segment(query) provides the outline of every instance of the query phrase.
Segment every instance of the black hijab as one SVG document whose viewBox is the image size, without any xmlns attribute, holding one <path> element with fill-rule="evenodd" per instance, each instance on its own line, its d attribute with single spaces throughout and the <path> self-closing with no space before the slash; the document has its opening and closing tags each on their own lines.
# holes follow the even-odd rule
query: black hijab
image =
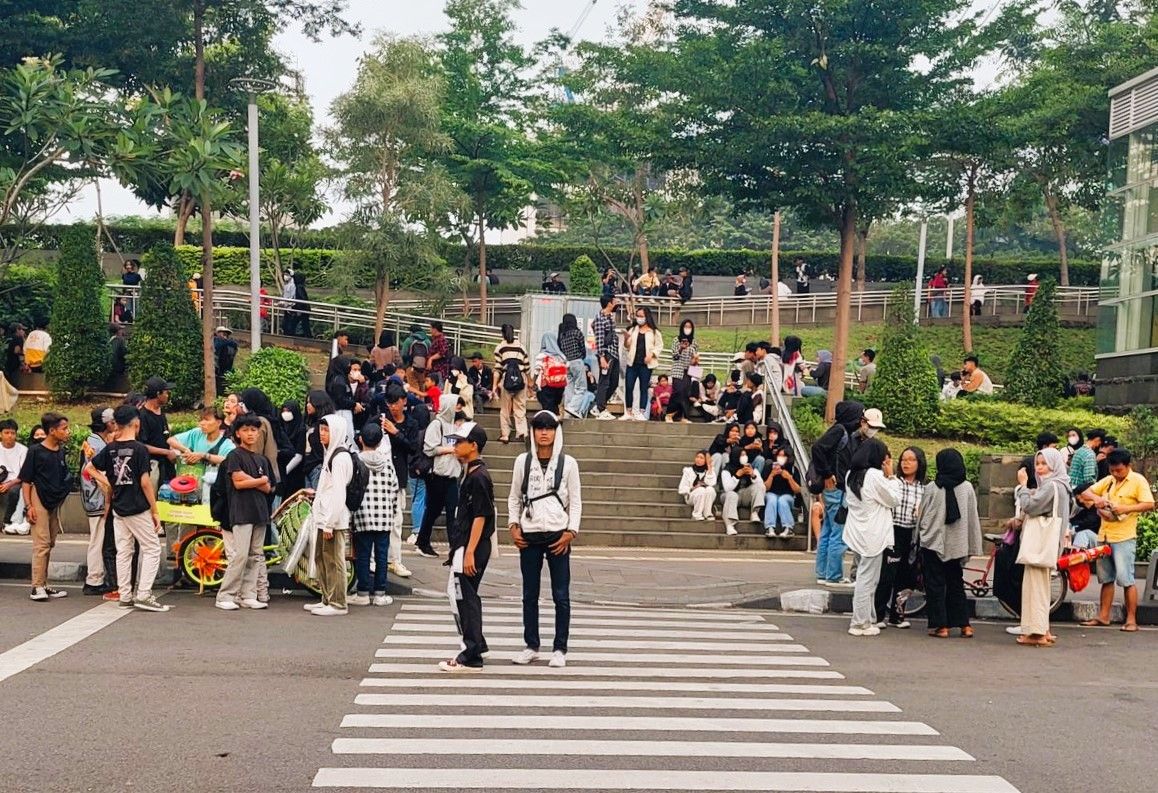
<svg viewBox="0 0 1158 793">
<path fill-rule="evenodd" d="M 858 446 L 852 457 L 847 481 L 848 489 L 852 491 L 858 499 L 862 497 L 862 489 L 867 471 L 871 469 L 881 469 L 884 461 L 889 456 L 889 451 L 886 445 L 879 439 L 873 438 L 866 440 Z"/>
<path fill-rule="evenodd" d="M 939 451 L 936 456 L 937 473 L 935 479 L 935 485 L 945 491 L 946 505 L 946 524 L 952 524 L 960 520 L 961 516 L 954 490 L 959 485 L 965 482 L 967 478 L 964 460 L 959 451 L 950 448 Z"/>
</svg>

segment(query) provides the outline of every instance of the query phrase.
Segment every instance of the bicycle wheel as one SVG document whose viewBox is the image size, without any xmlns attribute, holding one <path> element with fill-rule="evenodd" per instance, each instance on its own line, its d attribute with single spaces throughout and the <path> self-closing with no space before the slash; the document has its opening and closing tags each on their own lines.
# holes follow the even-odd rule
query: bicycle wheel
<svg viewBox="0 0 1158 793">
<path fill-rule="evenodd" d="M 200 528 L 182 544 L 180 559 L 181 574 L 191 583 L 206 588 L 217 588 L 222 581 L 227 564 L 223 540 L 219 530 L 211 528 Z"/>
<path fill-rule="evenodd" d="M 920 589 L 907 590 L 908 594 L 903 600 L 901 604 L 901 609 L 905 617 L 915 617 L 921 614 L 927 608 L 927 600 L 924 591 Z"/>
<path fill-rule="evenodd" d="M 1054 613 L 1061 605 L 1064 601 L 1068 592 L 1068 574 L 1062 571 L 1053 571 L 1051 574 L 1051 587 L 1050 614 Z"/>
</svg>

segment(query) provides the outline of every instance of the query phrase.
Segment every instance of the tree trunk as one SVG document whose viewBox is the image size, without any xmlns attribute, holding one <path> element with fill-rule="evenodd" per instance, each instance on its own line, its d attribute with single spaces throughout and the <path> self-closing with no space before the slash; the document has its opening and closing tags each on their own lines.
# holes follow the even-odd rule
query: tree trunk
<svg viewBox="0 0 1158 793">
<path fill-rule="evenodd" d="M 837 403 L 843 400 L 845 388 L 845 372 L 850 321 L 851 286 L 854 252 L 857 234 L 856 225 L 856 206 L 845 206 L 842 215 L 840 233 L 840 260 L 837 283 L 837 300 L 832 365 L 825 414 L 826 422 L 833 423 L 835 416 L 835 410 Z"/>
<path fill-rule="evenodd" d="M 771 341 L 773 345 L 779 345 L 781 340 L 780 329 L 779 269 L 780 237 L 781 216 L 779 211 L 775 211 L 773 221 L 773 237 L 772 244 L 771 277 L 772 290 L 771 297 Z"/>
<path fill-rule="evenodd" d="M 869 227 L 867 226 L 858 231 L 857 236 L 856 284 L 858 292 L 863 292 L 867 278 L 867 269 L 866 264 Z"/>
<path fill-rule="evenodd" d="M 204 372 L 203 376 L 204 390 L 203 405 L 212 405 L 216 398 L 215 359 L 213 341 L 215 327 L 213 305 L 213 225 L 209 195 L 203 195 L 201 203 L 203 224 L 202 235 L 202 276 L 203 286 L 201 303 L 202 307 L 202 336 Z"/>
<path fill-rule="evenodd" d="M 964 303 L 962 313 L 963 347 L 966 353 L 974 353 L 971 310 L 972 295 L 974 232 L 975 219 L 976 169 L 969 173 L 967 184 L 967 193 L 965 205 L 966 215 L 966 228 L 964 274 Z"/>
<path fill-rule="evenodd" d="M 650 271 L 650 265 L 649 244 L 646 235 L 641 233 L 638 238 L 638 248 L 640 256 L 641 266 L 641 273 L 646 273 Z"/>
<path fill-rule="evenodd" d="M 176 228 L 174 236 L 174 246 L 184 245 L 187 228 L 188 223 L 194 210 L 194 203 L 190 197 L 186 195 L 182 195 L 179 199 L 177 207 L 177 219 Z"/>
<path fill-rule="evenodd" d="M 482 212 L 478 212 L 477 220 L 479 237 L 479 294 L 480 322 L 486 323 L 487 311 L 488 287 L 485 234 L 485 218 Z"/>
<path fill-rule="evenodd" d="M 646 165 L 641 168 L 637 169 L 633 187 L 633 194 L 635 205 L 634 211 L 635 233 L 640 256 L 642 271 L 643 275 L 650 271 L 650 259 L 648 243 L 645 227 L 646 215 L 644 200 L 644 182 L 647 176 L 648 170 Z"/>
<path fill-rule="evenodd" d="M 389 273 L 383 273 L 376 281 L 374 286 L 375 298 L 375 316 L 374 337 L 375 345 L 380 337 L 384 327 L 384 323 L 389 297 Z"/>
<path fill-rule="evenodd" d="M 1063 220 L 1060 213 L 1056 196 L 1047 186 L 1043 185 L 1042 191 L 1052 225 L 1054 229 L 1058 244 L 1060 275 L 1059 281 L 1061 286 L 1069 286 L 1067 236 Z"/>
<path fill-rule="evenodd" d="M 205 51 L 204 28 L 205 0 L 194 0 L 193 9 L 194 42 L 195 58 L 194 91 L 196 99 L 201 100 L 205 99 Z"/>
</svg>

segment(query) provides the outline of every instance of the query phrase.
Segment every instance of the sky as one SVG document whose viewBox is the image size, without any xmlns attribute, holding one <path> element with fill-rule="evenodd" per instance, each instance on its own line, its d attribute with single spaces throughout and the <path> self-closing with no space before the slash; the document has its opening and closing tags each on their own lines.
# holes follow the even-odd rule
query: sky
<svg viewBox="0 0 1158 793">
<path fill-rule="evenodd" d="M 442 11 L 444 0 L 350 0 L 347 18 L 361 25 L 363 34 L 360 40 L 347 37 L 312 42 L 298 31 L 288 31 L 277 39 L 276 46 L 305 77 L 307 91 L 318 123 L 327 123 L 329 106 L 333 99 L 352 85 L 359 57 L 376 32 L 386 31 L 401 35 L 438 33 L 447 26 Z M 568 32 L 590 4 L 590 0 L 523 0 L 524 9 L 516 15 L 520 41 L 527 46 L 543 39 L 553 27 Z M 640 6 L 643 0 L 597 0 L 576 36 L 591 39 L 603 38 L 621 6 Z M 155 211 L 139 203 L 131 193 L 115 182 L 102 182 L 101 197 L 105 215 L 155 215 Z M 84 191 L 67 211 L 55 218 L 60 221 L 92 219 L 96 213 L 96 192 L 90 187 Z"/>
</svg>

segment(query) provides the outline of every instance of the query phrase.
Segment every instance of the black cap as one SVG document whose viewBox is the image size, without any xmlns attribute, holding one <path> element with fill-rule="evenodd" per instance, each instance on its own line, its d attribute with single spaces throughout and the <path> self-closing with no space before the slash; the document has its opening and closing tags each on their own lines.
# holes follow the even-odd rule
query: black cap
<svg viewBox="0 0 1158 793">
<path fill-rule="evenodd" d="M 450 437 L 459 440 L 468 441 L 476 444 L 480 453 L 483 451 L 488 439 L 485 431 L 481 426 L 474 422 L 466 422 L 459 427 L 455 431 Z"/>
<path fill-rule="evenodd" d="M 479 351 L 474 351 L 470 356 L 470 360 L 483 360 L 483 354 Z"/>
<path fill-rule="evenodd" d="M 90 428 L 95 432 L 101 432 L 105 430 L 108 423 L 114 422 L 114 410 L 109 407 L 100 407 L 92 409 L 90 416 Z"/>
<path fill-rule="evenodd" d="M 144 391 L 146 398 L 155 398 L 162 392 L 171 390 L 176 386 L 163 378 L 159 377 L 151 377 L 146 382 L 144 386 Z"/>
</svg>

